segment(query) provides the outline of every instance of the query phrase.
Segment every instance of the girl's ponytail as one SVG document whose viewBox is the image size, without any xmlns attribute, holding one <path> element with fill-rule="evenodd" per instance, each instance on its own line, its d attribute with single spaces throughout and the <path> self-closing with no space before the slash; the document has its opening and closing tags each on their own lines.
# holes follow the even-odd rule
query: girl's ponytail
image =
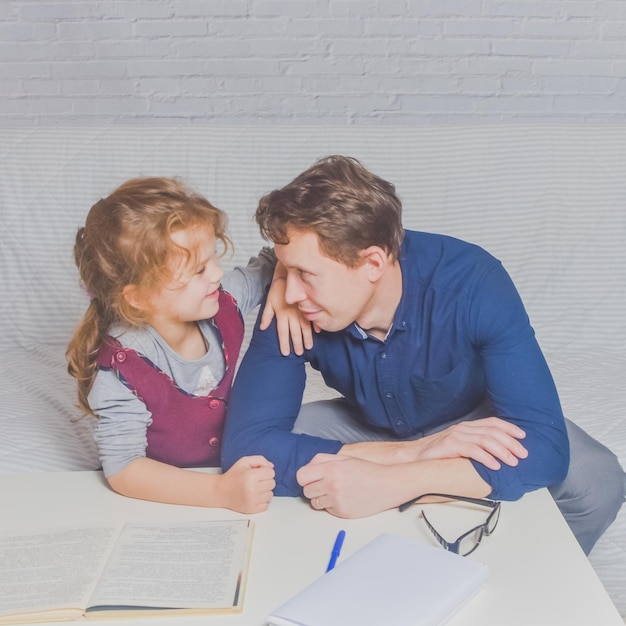
<svg viewBox="0 0 626 626">
<path fill-rule="evenodd" d="M 88 395 L 92 387 L 97 369 L 96 363 L 98 352 L 102 344 L 106 329 L 104 329 L 99 317 L 97 301 L 92 300 L 69 344 L 66 354 L 68 365 L 68 372 L 77 380 L 78 400 L 79 407 L 87 414 L 93 414 L 88 404 Z"/>
</svg>

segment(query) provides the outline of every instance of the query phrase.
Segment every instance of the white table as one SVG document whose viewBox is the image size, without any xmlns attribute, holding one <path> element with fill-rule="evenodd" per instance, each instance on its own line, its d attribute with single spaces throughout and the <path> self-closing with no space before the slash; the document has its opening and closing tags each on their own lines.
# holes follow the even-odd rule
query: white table
<svg viewBox="0 0 626 626">
<path fill-rule="evenodd" d="M 347 556 L 381 533 L 395 533 L 433 544 L 433 540 L 419 516 L 420 507 L 416 506 L 403 513 L 393 510 L 366 519 L 340 520 L 324 512 L 312 510 L 304 500 L 289 498 L 274 498 L 268 512 L 246 517 L 227 510 L 167 505 L 124 498 L 109 490 L 100 472 L 60 472 L 47 473 L 0 474 L 1 526 L 5 528 L 59 526 L 78 523 L 160 520 L 181 521 L 251 517 L 256 525 L 243 615 L 234 616 L 161 618 L 150 622 L 163 626 L 178 624 L 185 626 L 261 626 L 270 612 L 325 571 L 333 541 L 339 529 L 347 530 L 341 559 Z M 623 622 L 547 491 L 541 490 L 527 495 L 517 502 L 503 502 L 499 524 L 492 536 L 484 539 L 478 549 L 468 557 L 488 564 L 489 576 L 485 588 L 448 623 L 453 626 L 474 625 L 623 626 Z M 484 513 L 467 510 L 448 504 L 428 506 L 429 518 L 450 540 L 484 518 Z M 140 620 L 97 623 L 138 626 Z"/>
</svg>

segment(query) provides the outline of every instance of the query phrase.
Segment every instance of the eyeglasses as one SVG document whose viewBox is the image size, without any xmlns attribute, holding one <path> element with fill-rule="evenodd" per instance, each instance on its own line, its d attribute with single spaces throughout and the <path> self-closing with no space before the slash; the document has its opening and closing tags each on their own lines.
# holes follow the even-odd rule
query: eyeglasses
<svg viewBox="0 0 626 626">
<path fill-rule="evenodd" d="M 485 522 L 469 530 L 463 534 L 455 541 L 451 543 L 445 540 L 441 535 L 433 526 L 422 510 L 421 515 L 430 531 L 441 546 L 448 551 L 464 556 L 468 555 L 474 551 L 479 545 L 483 536 L 488 536 L 493 533 L 498 523 L 500 512 L 500 502 L 492 500 L 436 493 L 429 493 L 423 494 L 414 499 L 403 504 L 398 508 L 401 512 L 406 510 L 420 499 L 428 497 L 438 497 L 450 500 L 460 501 L 487 507 L 492 509 Z"/>
</svg>

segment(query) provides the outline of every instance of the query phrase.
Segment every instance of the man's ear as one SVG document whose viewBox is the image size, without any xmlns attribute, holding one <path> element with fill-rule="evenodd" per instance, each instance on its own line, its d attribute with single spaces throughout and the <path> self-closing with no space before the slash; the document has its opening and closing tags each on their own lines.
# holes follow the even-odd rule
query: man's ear
<svg viewBox="0 0 626 626">
<path fill-rule="evenodd" d="M 371 282 L 377 282 L 385 273 L 389 264 L 389 257 L 386 251 L 378 246 L 370 246 L 362 252 L 362 260 L 367 266 L 367 273 L 368 277 Z"/>
</svg>

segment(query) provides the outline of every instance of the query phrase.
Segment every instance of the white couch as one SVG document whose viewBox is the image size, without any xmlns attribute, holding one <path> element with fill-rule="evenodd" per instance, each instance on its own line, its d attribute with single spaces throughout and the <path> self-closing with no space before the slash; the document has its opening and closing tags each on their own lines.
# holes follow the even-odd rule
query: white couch
<svg viewBox="0 0 626 626">
<path fill-rule="evenodd" d="M 237 253 L 225 265 L 243 262 L 263 244 L 252 216 L 260 195 L 287 182 L 320 157 L 333 153 L 355 156 L 376 173 L 395 183 L 403 202 L 406 227 L 450 234 L 482 245 L 503 261 L 519 288 L 555 378 L 566 414 L 611 448 L 626 463 L 626 126 L 517 125 L 513 126 L 375 127 L 274 126 L 198 127 L 17 128 L 0 130 L 2 173 L 0 179 L 0 294 L 0 472 L 46 471 L 93 469 L 99 465 L 91 434 L 92 420 L 77 418 L 74 383 L 65 372 L 64 351 L 72 330 L 88 303 L 79 286 L 72 258 L 73 237 L 91 205 L 127 178 L 143 175 L 178 175 L 228 213 Z M 626 615 L 626 506 L 592 552 L 591 561 L 621 613 Z M 323 397 L 329 392 L 312 376 L 306 398 Z"/>
</svg>

